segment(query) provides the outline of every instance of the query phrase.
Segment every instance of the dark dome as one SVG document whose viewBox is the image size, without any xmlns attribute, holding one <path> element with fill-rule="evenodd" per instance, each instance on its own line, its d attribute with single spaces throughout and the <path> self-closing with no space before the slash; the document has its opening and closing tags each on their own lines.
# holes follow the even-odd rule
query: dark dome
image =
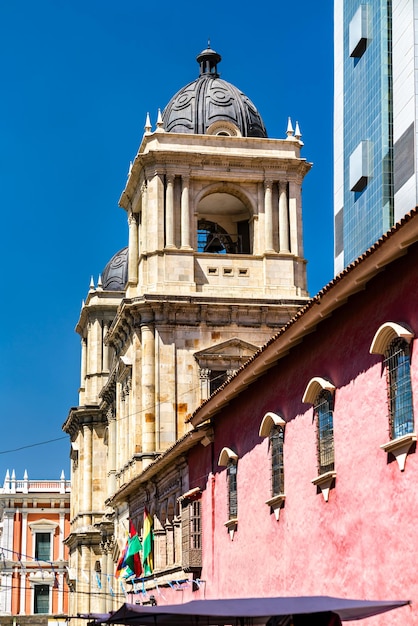
<svg viewBox="0 0 418 626">
<path fill-rule="evenodd" d="M 106 266 L 102 274 L 102 284 L 103 290 L 112 291 L 124 291 L 128 278 L 128 247 L 125 247 L 113 256 Z"/>
<path fill-rule="evenodd" d="M 223 131 L 223 124 L 228 130 L 228 123 L 237 126 L 243 137 L 267 137 L 267 133 L 262 119 L 255 106 L 249 98 L 233 85 L 219 78 L 217 71 L 217 63 L 221 60 L 221 56 L 209 47 L 196 56 L 200 67 L 200 74 L 198 78 L 181 89 L 170 101 L 162 113 L 164 128 L 166 132 L 203 134 L 207 134 L 208 129 L 213 125 L 213 134 L 230 134 Z"/>
</svg>

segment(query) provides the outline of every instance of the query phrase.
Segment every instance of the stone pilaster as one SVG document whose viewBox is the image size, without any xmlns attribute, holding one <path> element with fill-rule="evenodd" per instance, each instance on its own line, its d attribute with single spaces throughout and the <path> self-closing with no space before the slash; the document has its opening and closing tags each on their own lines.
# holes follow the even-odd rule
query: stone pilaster
<svg viewBox="0 0 418 626">
<path fill-rule="evenodd" d="M 142 405 L 143 409 L 142 420 L 142 453 L 155 452 L 155 340 L 153 323 L 142 323 L 141 328 L 142 364 Z"/>
<path fill-rule="evenodd" d="M 130 285 L 137 285 L 138 281 L 138 261 L 139 257 L 138 240 L 138 231 L 137 218 L 136 214 L 130 212 L 128 217 L 129 239 L 128 269 L 128 281 Z"/>
<path fill-rule="evenodd" d="M 174 235 L 174 174 L 167 174 L 166 179 L 166 203 L 165 230 L 166 244 L 165 244 L 167 248 L 175 248 Z"/>
<path fill-rule="evenodd" d="M 199 373 L 200 379 L 201 395 L 201 399 L 202 401 L 208 399 L 210 395 L 210 374 L 211 370 L 209 369 L 200 369 Z"/>
<path fill-rule="evenodd" d="M 271 180 L 265 180 L 264 185 L 265 194 L 264 195 L 265 226 L 265 251 L 270 252 L 274 251 L 273 242 L 273 218 L 272 195 L 272 186 L 273 184 Z"/>
<path fill-rule="evenodd" d="M 287 183 L 284 181 L 280 181 L 279 186 L 279 252 L 290 252 L 289 231 L 289 214 L 288 210 L 287 189 Z"/>
<path fill-rule="evenodd" d="M 186 249 L 190 248 L 190 220 L 189 197 L 189 188 L 190 180 L 188 175 L 182 175 L 181 209 L 181 248 Z"/>
</svg>

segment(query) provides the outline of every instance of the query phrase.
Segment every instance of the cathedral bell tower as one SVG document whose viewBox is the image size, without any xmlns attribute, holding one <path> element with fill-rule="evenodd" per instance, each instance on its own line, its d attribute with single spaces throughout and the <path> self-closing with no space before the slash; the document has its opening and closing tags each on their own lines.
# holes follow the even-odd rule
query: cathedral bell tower
<svg viewBox="0 0 418 626">
<path fill-rule="evenodd" d="M 301 183 L 311 165 L 300 157 L 301 137 L 288 129 L 286 140 L 268 139 L 264 124 L 254 104 L 237 88 L 219 77 L 217 66 L 222 57 L 209 47 L 197 56 L 201 72 L 197 79 L 180 90 L 158 117 L 156 129 L 152 132 L 148 117 L 142 142 L 129 174 L 128 182 L 119 203 L 128 212 L 129 228 L 129 270 L 127 296 L 134 297 L 144 293 L 161 293 L 177 295 L 203 294 L 207 296 L 218 296 L 220 292 L 229 297 L 292 299 L 306 297 L 306 270 L 303 255 L 301 197 Z"/>
<path fill-rule="evenodd" d="M 111 594 L 92 593 L 95 572 L 100 571 L 105 580 L 113 575 L 127 519 L 139 519 L 145 505 L 158 523 L 171 525 L 182 490 L 188 490 L 187 465 L 177 468 L 181 475 L 171 478 L 163 510 L 158 493 L 166 493 L 167 486 L 159 488 L 146 478 L 150 463 L 189 431 L 188 418 L 201 403 L 278 331 L 307 301 L 305 260 L 303 256 L 301 182 L 312 165 L 300 156 L 302 145 L 298 124 L 294 132 L 289 121 L 285 139 L 269 139 L 262 118 L 252 101 L 233 85 L 220 78 L 218 71 L 221 56 L 209 47 L 198 54 L 199 76 L 173 96 L 153 128 L 149 119 L 119 204 L 128 214 L 129 246 L 112 257 L 96 286 L 92 282 L 76 328 L 82 339 L 82 361 L 79 406 L 72 409 L 63 428 L 71 436 L 72 480 L 72 526 L 67 542 L 76 589 L 71 614 L 115 609 Z M 156 563 L 156 572 L 165 570 L 163 561 Z"/>
</svg>

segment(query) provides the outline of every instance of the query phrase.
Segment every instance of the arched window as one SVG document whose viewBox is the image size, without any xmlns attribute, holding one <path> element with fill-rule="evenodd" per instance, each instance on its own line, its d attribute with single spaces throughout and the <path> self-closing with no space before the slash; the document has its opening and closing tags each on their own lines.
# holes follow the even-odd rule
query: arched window
<svg viewBox="0 0 418 626">
<path fill-rule="evenodd" d="M 272 473 L 271 472 L 272 482 L 272 486 L 271 493 L 272 497 L 280 495 L 284 493 L 284 471 L 283 454 L 284 432 L 283 426 L 278 425 L 271 428 L 269 437 L 271 453 Z"/>
<path fill-rule="evenodd" d="M 227 466 L 228 488 L 228 505 L 229 519 L 236 519 L 238 511 L 237 510 L 237 462 L 233 459 L 229 459 Z"/>
<path fill-rule="evenodd" d="M 259 431 L 260 437 L 268 437 L 271 459 L 271 496 L 274 501 L 276 496 L 284 496 L 284 463 L 283 456 L 284 434 L 285 421 L 278 415 L 272 412 L 267 412 L 261 423 Z M 271 504 L 271 498 L 267 503 Z"/>
<path fill-rule="evenodd" d="M 238 458 L 237 454 L 227 447 L 224 447 L 219 455 L 218 465 L 222 466 L 226 466 L 227 470 L 228 507 L 228 521 L 226 525 L 230 532 L 236 525 L 238 514 L 237 489 L 237 464 Z"/>
<path fill-rule="evenodd" d="M 220 225 L 214 222 L 206 220 L 199 220 L 198 225 L 198 252 L 214 253 L 218 254 L 235 253 L 241 253 L 241 240 L 239 236 L 235 236 L 233 241 L 233 236 L 225 231 Z"/>
<path fill-rule="evenodd" d="M 316 419 L 317 434 L 318 474 L 323 474 L 334 470 L 334 443 L 333 420 L 333 396 L 329 390 L 323 389 L 318 395 L 314 404 L 314 411 Z"/>
<path fill-rule="evenodd" d="M 316 428 L 317 446 L 317 454 L 318 476 L 311 482 L 321 490 L 325 501 L 328 501 L 329 493 L 331 487 L 334 483 L 336 475 L 335 469 L 334 448 L 334 431 L 333 422 L 334 400 L 335 387 L 332 383 L 325 379 L 320 377 L 316 377 L 311 379 L 306 388 L 302 401 L 313 405 Z"/>
<path fill-rule="evenodd" d="M 387 322 L 380 327 L 374 337 L 370 350 L 371 354 L 380 354 L 384 356 L 384 364 L 386 373 L 390 437 L 394 440 L 414 432 L 414 424 L 410 364 L 410 345 L 413 335 L 410 330 L 399 324 L 392 322 Z"/>
<path fill-rule="evenodd" d="M 403 338 L 396 338 L 389 345 L 386 351 L 384 363 L 386 367 L 388 394 L 389 419 L 391 438 L 394 439 L 413 432 L 414 428 L 414 424 L 412 402 L 412 393 L 410 369 L 410 362 L 409 345 Z"/>
</svg>

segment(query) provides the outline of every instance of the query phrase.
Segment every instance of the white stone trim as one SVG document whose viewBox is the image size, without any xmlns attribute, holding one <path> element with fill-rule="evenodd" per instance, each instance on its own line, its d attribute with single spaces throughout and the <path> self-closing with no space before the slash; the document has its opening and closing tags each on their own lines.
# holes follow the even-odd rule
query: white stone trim
<svg viewBox="0 0 418 626">
<path fill-rule="evenodd" d="M 329 381 L 323 378 L 319 377 L 313 377 L 309 382 L 305 390 L 302 400 L 303 403 L 314 404 L 318 395 L 322 390 L 326 390 L 332 393 L 335 391 L 335 386 Z"/>
<path fill-rule="evenodd" d="M 221 466 L 227 466 L 230 460 L 231 461 L 237 462 L 238 458 L 238 455 L 229 448 L 225 447 L 224 447 L 220 453 L 218 461 L 218 465 Z"/>
<path fill-rule="evenodd" d="M 259 429 L 259 437 L 269 437 L 271 430 L 274 426 L 280 426 L 283 428 L 285 427 L 286 423 L 280 416 L 272 412 L 267 412 L 264 416 Z"/>
<path fill-rule="evenodd" d="M 384 356 L 387 349 L 392 340 L 398 337 L 404 339 L 409 344 L 415 336 L 409 329 L 404 326 L 394 322 L 386 322 L 379 327 L 373 339 L 370 349 L 370 354 L 380 354 Z"/>
</svg>

